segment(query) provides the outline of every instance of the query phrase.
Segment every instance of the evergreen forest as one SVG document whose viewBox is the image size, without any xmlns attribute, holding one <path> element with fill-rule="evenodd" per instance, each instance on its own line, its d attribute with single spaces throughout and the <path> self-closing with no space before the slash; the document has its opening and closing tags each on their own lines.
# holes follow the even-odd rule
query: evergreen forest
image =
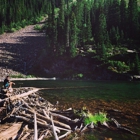
<svg viewBox="0 0 140 140">
<path fill-rule="evenodd" d="M 140 74 L 140 57 L 139 53 L 140 49 L 140 0 L 40 0 L 0 0 L 0 33 L 9 32 L 22 28 L 30 24 L 34 24 L 41 20 L 43 16 L 47 15 L 48 17 L 45 26 L 46 38 L 47 42 L 46 47 L 46 57 L 53 58 L 64 57 L 62 58 L 72 59 L 79 55 L 83 56 L 90 56 L 93 62 L 95 60 L 99 62 L 101 67 L 105 67 L 109 70 L 119 73 L 127 73 Z"/>
</svg>

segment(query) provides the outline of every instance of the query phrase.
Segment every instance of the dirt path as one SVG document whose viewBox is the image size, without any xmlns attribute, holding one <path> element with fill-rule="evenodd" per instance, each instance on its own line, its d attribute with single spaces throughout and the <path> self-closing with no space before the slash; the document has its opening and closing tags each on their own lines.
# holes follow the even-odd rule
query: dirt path
<svg viewBox="0 0 140 140">
<path fill-rule="evenodd" d="M 13 33 L 6 33 L 2 35 L 0 35 L 0 77 L 1 79 L 5 77 L 8 73 L 9 76 L 9 74 L 13 75 L 18 73 L 18 72 L 22 73 L 26 73 L 35 63 L 43 49 L 44 48 L 46 47 L 46 40 L 45 33 L 34 30 L 34 26 L 36 25 L 30 25 L 20 30 Z M 41 22 L 40 24 L 42 24 Z"/>
</svg>

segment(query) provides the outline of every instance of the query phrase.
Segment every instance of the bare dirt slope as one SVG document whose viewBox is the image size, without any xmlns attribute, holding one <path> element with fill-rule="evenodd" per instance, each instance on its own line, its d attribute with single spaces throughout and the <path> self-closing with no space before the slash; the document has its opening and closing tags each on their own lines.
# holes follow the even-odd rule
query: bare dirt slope
<svg viewBox="0 0 140 140">
<path fill-rule="evenodd" d="M 0 35 L 0 77 L 1 79 L 10 74 L 13 75 L 13 74 L 17 74 L 17 72 L 24 73 L 26 73 L 35 63 L 43 49 L 44 48 L 46 47 L 46 40 L 45 33 L 34 30 L 34 26 L 36 25 L 31 25 L 13 33 L 6 33 L 2 35 Z"/>
</svg>

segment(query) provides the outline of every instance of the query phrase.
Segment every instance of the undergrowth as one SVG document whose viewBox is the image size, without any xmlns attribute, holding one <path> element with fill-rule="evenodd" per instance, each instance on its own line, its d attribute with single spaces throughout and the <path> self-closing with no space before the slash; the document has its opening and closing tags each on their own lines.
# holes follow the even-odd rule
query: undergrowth
<svg viewBox="0 0 140 140">
<path fill-rule="evenodd" d="M 14 78 L 35 78 L 35 76 L 33 75 L 25 75 L 20 74 L 16 75 L 12 75 L 9 77 Z"/>
<path fill-rule="evenodd" d="M 90 113 L 88 113 L 84 120 L 84 124 L 86 125 L 91 123 L 92 121 L 95 125 L 96 124 L 99 122 L 101 123 L 106 122 L 110 119 L 107 118 L 107 114 L 102 112 L 98 112 L 100 113 L 97 113 L 94 115 Z"/>
</svg>

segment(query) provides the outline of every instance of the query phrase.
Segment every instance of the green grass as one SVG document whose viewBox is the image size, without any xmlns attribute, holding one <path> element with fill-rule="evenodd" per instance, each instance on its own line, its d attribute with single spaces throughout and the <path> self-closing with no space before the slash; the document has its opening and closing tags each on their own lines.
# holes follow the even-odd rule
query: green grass
<svg viewBox="0 0 140 140">
<path fill-rule="evenodd" d="M 32 75 L 25 75 L 20 74 L 16 75 L 12 75 L 9 77 L 14 78 L 34 78 L 36 76 Z"/>
<path fill-rule="evenodd" d="M 45 27 L 45 25 L 40 26 L 42 25 L 35 25 L 34 28 L 34 30 L 37 30 L 42 31 Z"/>
<path fill-rule="evenodd" d="M 98 112 L 100 113 L 97 113 L 94 115 L 90 113 L 88 113 L 86 118 L 84 120 L 84 124 L 86 125 L 91 123 L 92 121 L 95 125 L 96 124 L 99 122 L 101 123 L 106 122 L 110 119 L 107 118 L 107 114 L 102 112 Z"/>
<path fill-rule="evenodd" d="M 34 28 L 34 30 L 41 30 L 42 29 L 40 25 L 35 25 Z"/>
<path fill-rule="evenodd" d="M 0 34 L 3 34 L 5 32 L 13 33 L 14 32 L 21 29 L 22 28 L 24 28 L 29 25 L 36 24 L 40 22 L 46 17 L 48 17 L 48 15 L 46 14 L 41 15 L 43 16 L 34 17 L 29 20 L 27 20 L 25 19 L 19 22 L 15 23 L 11 23 L 11 25 L 7 27 L 8 26 L 4 26 L 3 29 L 0 30 Z M 40 30 L 44 29 L 45 26 L 41 26 L 37 25 L 34 27 L 36 30 Z"/>
</svg>

